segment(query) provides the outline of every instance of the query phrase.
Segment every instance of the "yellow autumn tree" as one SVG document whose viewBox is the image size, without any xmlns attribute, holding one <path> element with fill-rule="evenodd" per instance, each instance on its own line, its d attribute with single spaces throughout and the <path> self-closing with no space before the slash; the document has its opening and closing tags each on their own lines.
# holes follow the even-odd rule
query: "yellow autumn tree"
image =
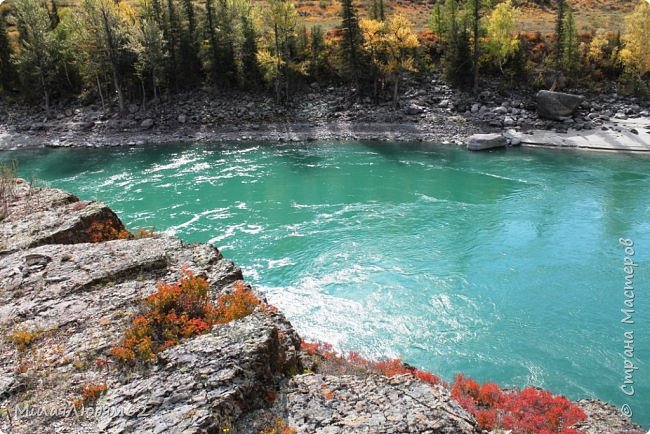
<svg viewBox="0 0 650 434">
<path fill-rule="evenodd" d="M 414 51 L 419 45 L 418 39 L 412 28 L 411 24 L 406 18 L 401 15 L 394 15 L 386 24 L 384 35 L 384 42 L 386 49 L 386 61 L 382 68 L 393 81 L 393 109 L 397 108 L 399 97 L 399 84 L 402 73 L 409 71 L 415 71 L 414 58 Z"/>
<path fill-rule="evenodd" d="M 624 65 L 627 72 L 640 79 L 646 74 L 650 72 L 650 4 L 645 0 L 641 0 L 632 13 L 625 18 L 625 32 L 622 36 L 622 40 L 624 45 L 620 52 L 620 58 Z"/>
<path fill-rule="evenodd" d="M 393 82 L 393 108 L 396 109 L 399 99 L 399 85 L 401 76 L 405 71 L 415 71 L 414 59 L 415 49 L 419 46 L 419 42 L 410 22 L 404 17 L 400 15 L 395 15 L 386 22 L 370 19 L 361 19 L 359 25 L 363 38 L 362 47 L 372 63 L 374 70 L 375 95 L 376 95 L 377 83 L 380 73 Z"/>
<path fill-rule="evenodd" d="M 371 73 L 373 81 L 373 97 L 377 99 L 377 90 L 379 78 L 379 74 L 382 69 L 382 61 L 384 50 L 384 38 L 385 22 L 373 19 L 360 19 L 359 24 L 363 40 L 362 47 L 371 62 L 372 69 Z"/>
<path fill-rule="evenodd" d="M 264 77 L 267 81 L 275 83 L 276 103 L 280 104 L 282 81 L 284 84 L 284 97 L 287 102 L 290 97 L 290 72 L 303 72 L 303 65 L 296 60 L 292 48 L 297 36 L 297 32 L 301 22 L 300 17 L 294 3 L 289 0 L 271 0 L 269 6 L 265 11 L 265 26 L 258 42 L 258 50 L 256 54 L 258 65 L 263 72 Z"/>
<path fill-rule="evenodd" d="M 496 60 L 500 70 L 503 74 L 503 66 L 509 56 L 515 52 L 518 47 L 519 42 L 517 37 L 512 35 L 515 27 L 518 11 L 512 4 L 511 0 L 507 0 L 497 5 L 488 19 L 487 28 L 488 41 L 487 45 L 488 51 Z"/>
</svg>

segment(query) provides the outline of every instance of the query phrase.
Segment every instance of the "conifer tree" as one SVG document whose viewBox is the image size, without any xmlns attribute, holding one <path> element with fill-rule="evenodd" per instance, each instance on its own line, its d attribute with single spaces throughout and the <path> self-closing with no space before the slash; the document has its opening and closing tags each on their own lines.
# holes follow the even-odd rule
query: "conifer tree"
<svg viewBox="0 0 650 434">
<path fill-rule="evenodd" d="M 446 0 L 444 9 L 445 25 L 445 52 L 443 58 L 443 68 L 446 79 L 453 84 L 458 85 L 466 85 L 471 83 L 473 75 L 472 60 L 472 54 L 470 46 L 469 32 L 467 26 L 467 21 L 459 9 L 459 3 L 455 0 Z"/>
<path fill-rule="evenodd" d="M 169 53 L 168 62 L 168 79 L 169 83 L 174 89 L 178 89 L 179 67 L 180 50 L 179 43 L 180 21 L 174 0 L 167 0 L 165 18 L 166 18 L 166 22 L 163 28 L 163 36 L 167 44 L 167 49 Z"/>
<path fill-rule="evenodd" d="M 360 47 L 363 41 L 359 27 L 357 14 L 352 0 L 342 0 L 341 16 L 342 18 L 341 28 L 343 36 L 340 42 L 341 63 L 343 75 L 356 85 L 360 77 L 361 69 L 361 62 L 359 57 L 360 51 Z"/>
<path fill-rule="evenodd" d="M 134 30 L 128 34 L 129 38 L 129 48 L 136 56 L 135 68 L 136 74 L 141 83 L 142 89 L 142 107 L 146 108 L 147 82 L 151 87 L 152 93 L 155 99 L 158 95 L 158 91 L 164 81 L 165 70 L 168 53 L 166 49 L 166 41 L 164 40 L 162 28 L 156 19 L 156 12 L 152 4 L 143 2 L 139 18 Z"/>
<path fill-rule="evenodd" d="M 128 54 L 128 34 L 130 27 L 125 18 L 131 14 L 126 4 L 122 3 L 118 4 L 111 0 L 84 0 L 82 5 L 83 19 L 83 26 L 79 30 L 83 35 L 83 44 L 86 49 L 86 62 L 101 71 L 107 69 L 110 73 L 115 91 L 117 95 L 119 110 L 122 115 L 126 114 L 126 100 L 123 85 L 125 78 L 122 70 L 122 66 Z"/>
<path fill-rule="evenodd" d="M 51 0 L 50 5 L 51 3 L 51 8 L 49 11 L 50 20 L 51 24 L 51 29 L 53 30 L 57 27 L 60 22 L 60 17 L 58 11 L 58 6 L 56 0 Z"/>
<path fill-rule="evenodd" d="M 181 79 L 179 85 L 182 88 L 189 88 L 199 83 L 201 67 L 199 57 L 199 42 L 198 38 L 195 8 L 194 3 L 190 0 L 182 0 L 182 5 L 183 25 L 181 26 L 179 46 L 180 55 L 179 56 L 179 71 Z"/>
<path fill-rule="evenodd" d="M 11 59 L 11 48 L 9 44 L 9 39 L 7 33 L 4 17 L 0 13 L 0 89 L 5 89 L 3 90 L 11 89 L 15 78 L 15 71 Z"/>
<path fill-rule="evenodd" d="M 555 34 L 556 36 L 556 69 L 558 72 L 561 68 L 563 61 L 563 57 L 562 42 L 564 38 L 564 24 L 565 4 L 565 0 L 557 0 L 556 28 Z"/>
<path fill-rule="evenodd" d="M 257 35 L 250 12 L 250 6 L 248 12 L 249 13 L 241 15 L 241 24 L 243 41 L 241 51 L 242 75 L 242 79 L 240 82 L 241 88 L 252 88 L 260 81 L 260 74 L 256 58 L 257 48 Z"/>
<path fill-rule="evenodd" d="M 577 32 L 572 9 L 570 5 L 566 7 L 563 28 L 563 36 L 560 42 L 562 49 L 562 68 L 564 72 L 570 75 L 574 75 L 578 73 L 580 66 L 580 57 Z"/>
<path fill-rule="evenodd" d="M 206 75 L 214 81 L 217 77 L 219 65 L 219 51 L 216 24 L 216 13 L 214 5 L 214 0 L 205 0 L 205 4 L 206 16 L 204 33 L 206 34 L 207 40 L 208 54 L 203 58 L 207 59 L 204 63 L 204 67 L 206 70 Z"/>
<path fill-rule="evenodd" d="M 370 18 L 374 20 L 381 21 L 385 21 L 385 16 L 384 1 L 382 0 L 372 0 L 372 5 L 370 9 Z"/>
<path fill-rule="evenodd" d="M 50 109 L 50 97 L 56 73 L 57 45 L 56 40 L 52 31 L 49 10 L 46 3 L 40 0 L 18 0 L 15 4 L 17 17 L 21 31 L 21 49 L 17 58 L 22 78 L 24 89 L 30 88 L 30 78 L 34 77 L 43 95 L 44 107 L 48 116 Z"/>
</svg>

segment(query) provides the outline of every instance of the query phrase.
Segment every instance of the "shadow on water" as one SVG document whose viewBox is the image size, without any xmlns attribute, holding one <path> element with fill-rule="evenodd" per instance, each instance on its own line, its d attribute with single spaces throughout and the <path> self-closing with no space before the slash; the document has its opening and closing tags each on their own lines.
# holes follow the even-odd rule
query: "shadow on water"
<svg viewBox="0 0 650 434">
<path fill-rule="evenodd" d="M 296 170 L 308 170 L 319 166 L 323 163 L 324 159 L 320 151 L 320 147 L 318 148 L 311 146 L 307 143 L 302 143 L 298 144 L 286 145 L 278 146 L 276 149 L 280 151 L 280 157 Z"/>
<path fill-rule="evenodd" d="M 14 160 L 18 161 L 19 174 L 24 177 L 29 177 L 33 172 L 39 177 L 44 179 L 73 177 L 85 172 L 100 172 L 112 167 L 123 165 L 126 156 L 141 167 L 147 167 L 158 163 L 166 158 L 176 149 L 180 150 L 181 146 L 173 145 L 152 146 L 133 148 L 122 148 L 109 150 L 80 148 L 68 149 L 46 149 L 15 151 L 1 156 L 0 161 Z"/>
<path fill-rule="evenodd" d="M 396 161 L 401 163 L 400 160 L 407 157 L 411 158 L 414 152 L 420 152 L 435 159 L 439 159 L 442 155 L 441 149 L 441 145 L 429 143 L 405 142 L 407 143 L 385 142 L 376 142 L 362 141 L 358 143 L 375 153 L 387 159 Z"/>
</svg>

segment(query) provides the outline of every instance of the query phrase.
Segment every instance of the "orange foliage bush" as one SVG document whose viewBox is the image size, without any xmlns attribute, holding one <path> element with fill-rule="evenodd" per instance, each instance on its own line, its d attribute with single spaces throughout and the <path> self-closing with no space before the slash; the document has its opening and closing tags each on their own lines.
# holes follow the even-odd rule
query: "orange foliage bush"
<svg viewBox="0 0 650 434">
<path fill-rule="evenodd" d="M 16 345 L 19 351 L 25 351 L 41 334 L 37 331 L 30 331 L 23 328 L 19 328 L 10 333 L 5 338 L 10 342 Z"/>
<path fill-rule="evenodd" d="M 538 32 L 523 31 L 519 33 L 520 38 L 528 42 L 540 42 L 541 40 L 541 34 L 542 33 Z"/>
<path fill-rule="evenodd" d="M 274 425 L 264 428 L 259 434 L 294 434 L 296 433 L 295 429 L 289 427 L 283 419 L 277 418 Z"/>
<path fill-rule="evenodd" d="M 155 234 L 154 229 L 138 228 L 131 236 L 135 239 L 150 238 L 154 236 Z"/>
<path fill-rule="evenodd" d="M 82 388 L 82 395 L 80 399 L 75 400 L 74 405 L 77 408 L 81 408 L 82 406 L 90 404 L 97 400 L 109 387 L 105 384 L 96 384 L 90 383 L 88 384 L 84 384 Z"/>
<path fill-rule="evenodd" d="M 182 339 L 208 332 L 213 325 L 225 323 L 251 314 L 260 301 L 242 282 L 237 282 L 232 293 L 219 296 L 217 308 L 209 300 L 209 285 L 203 277 L 195 276 L 190 271 L 184 271 L 183 277 L 176 283 L 159 282 L 157 286 L 158 291 L 145 299 L 143 303 L 143 313 L 134 318 L 119 345 L 112 349 L 112 355 L 122 362 L 131 363 L 137 361 L 154 362 L 158 352 L 175 345 Z"/>
<path fill-rule="evenodd" d="M 218 306 L 216 310 L 216 319 L 218 323 L 224 323 L 250 315 L 261 302 L 241 281 L 237 281 L 233 292 L 229 294 L 224 294 L 219 297 L 218 302 Z"/>
<path fill-rule="evenodd" d="M 127 239 L 131 237 L 131 235 L 126 229 L 119 230 L 110 222 L 93 222 L 86 230 L 90 237 L 90 242 L 95 243 L 119 239 Z"/>
</svg>

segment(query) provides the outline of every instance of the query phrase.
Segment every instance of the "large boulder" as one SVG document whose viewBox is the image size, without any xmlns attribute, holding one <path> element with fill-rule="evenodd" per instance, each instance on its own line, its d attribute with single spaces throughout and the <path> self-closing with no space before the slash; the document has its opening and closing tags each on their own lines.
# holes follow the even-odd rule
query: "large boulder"
<svg viewBox="0 0 650 434">
<path fill-rule="evenodd" d="M 495 133 L 491 133 L 487 134 L 475 134 L 469 137 L 467 145 L 467 149 L 474 151 L 492 149 L 505 147 L 508 143 L 508 139 L 501 134 Z"/>
<path fill-rule="evenodd" d="M 33 188 L 25 181 L 18 179 L 14 182 L 4 218 L 0 222 L 0 256 L 9 253 L 22 249 L 34 247 L 46 244 L 70 244 L 88 242 L 92 241 L 93 235 L 93 224 L 103 228 L 110 228 L 116 235 L 125 229 L 122 223 L 112 210 L 100 202 L 80 201 L 76 196 L 58 189 L 47 189 Z"/>
<path fill-rule="evenodd" d="M 542 90 L 536 94 L 536 101 L 538 114 L 544 118 L 555 120 L 564 120 L 572 116 L 572 115 L 577 108 L 583 101 L 585 98 L 579 95 Z"/>
</svg>

